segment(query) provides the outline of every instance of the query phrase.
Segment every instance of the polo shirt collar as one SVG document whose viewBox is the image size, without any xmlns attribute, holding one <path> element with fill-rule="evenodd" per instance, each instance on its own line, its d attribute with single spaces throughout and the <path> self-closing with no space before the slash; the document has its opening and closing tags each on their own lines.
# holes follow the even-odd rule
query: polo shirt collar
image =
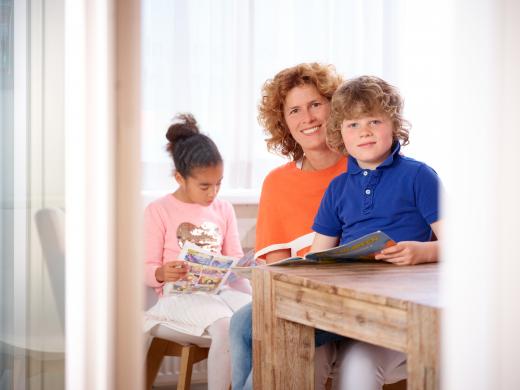
<svg viewBox="0 0 520 390">
<path fill-rule="evenodd" d="M 399 141 L 395 141 L 392 147 L 392 151 L 390 154 L 376 169 L 380 169 L 392 165 L 395 160 L 399 158 L 400 154 L 399 155 L 401 145 Z M 347 167 L 348 167 L 347 173 L 352 174 L 356 174 L 364 171 L 358 164 L 356 159 L 349 155 L 348 159 L 348 163 Z"/>
</svg>

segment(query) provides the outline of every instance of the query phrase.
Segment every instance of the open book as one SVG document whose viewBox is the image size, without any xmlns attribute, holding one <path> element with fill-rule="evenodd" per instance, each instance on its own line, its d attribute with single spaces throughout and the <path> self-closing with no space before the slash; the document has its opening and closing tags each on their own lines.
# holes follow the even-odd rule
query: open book
<svg viewBox="0 0 520 390">
<path fill-rule="evenodd" d="M 347 262 L 354 260 L 373 260 L 376 254 L 385 248 L 395 245 L 397 243 L 382 231 L 376 231 L 349 242 L 342 245 L 325 250 L 316 252 L 309 252 L 303 257 L 291 257 L 267 264 L 269 266 L 277 266 L 294 265 L 323 264 Z M 256 259 L 256 261 L 246 266 L 242 265 L 238 263 L 232 267 L 233 274 L 251 279 L 251 268 L 260 264 L 265 265 L 264 260 Z"/>
<path fill-rule="evenodd" d="M 219 255 L 203 249 L 187 241 L 180 252 L 179 258 L 184 260 L 188 263 L 189 267 L 186 277 L 178 281 L 165 283 L 163 287 L 163 294 L 166 295 L 177 293 L 186 293 L 199 292 L 214 293 L 218 292 L 221 287 L 229 276 L 231 267 L 239 261 L 239 259 L 227 256 Z"/>
<path fill-rule="evenodd" d="M 345 262 L 355 260 L 372 260 L 376 254 L 385 248 L 395 245 L 395 241 L 381 231 L 376 231 L 344 244 L 333 248 L 317 252 L 309 252 L 303 257 L 292 257 L 268 264 L 271 266 L 280 265 L 313 264 L 332 263 Z"/>
</svg>

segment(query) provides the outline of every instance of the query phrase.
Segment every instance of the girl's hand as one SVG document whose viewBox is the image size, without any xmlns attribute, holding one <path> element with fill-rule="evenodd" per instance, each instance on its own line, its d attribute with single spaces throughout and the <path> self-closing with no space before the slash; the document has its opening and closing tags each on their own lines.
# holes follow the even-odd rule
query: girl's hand
<svg viewBox="0 0 520 390">
<path fill-rule="evenodd" d="M 175 260 L 173 261 L 167 262 L 162 266 L 156 269 L 155 276 L 158 282 L 174 282 L 181 279 L 185 277 L 188 271 L 188 265 L 185 261 L 181 260 Z"/>
<path fill-rule="evenodd" d="M 399 265 L 412 265 L 431 262 L 436 262 L 438 258 L 438 241 L 431 242 L 403 241 L 391 247 L 385 249 L 375 256 L 375 260 L 382 260 Z"/>
</svg>

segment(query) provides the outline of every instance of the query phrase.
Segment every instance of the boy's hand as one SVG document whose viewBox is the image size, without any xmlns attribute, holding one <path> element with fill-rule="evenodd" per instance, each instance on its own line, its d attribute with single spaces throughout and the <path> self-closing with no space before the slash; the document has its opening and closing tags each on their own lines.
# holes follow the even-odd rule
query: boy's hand
<svg viewBox="0 0 520 390">
<path fill-rule="evenodd" d="M 385 249 L 375 256 L 375 260 L 382 260 L 393 263 L 397 265 L 412 265 L 431 262 L 436 262 L 438 258 L 438 242 L 428 242 L 406 241 L 402 241 L 391 247 Z"/>
<path fill-rule="evenodd" d="M 188 265 L 185 261 L 181 260 L 175 260 L 166 263 L 162 266 L 156 269 L 155 275 L 158 282 L 174 282 L 185 277 L 188 271 Z"/>
</svg>

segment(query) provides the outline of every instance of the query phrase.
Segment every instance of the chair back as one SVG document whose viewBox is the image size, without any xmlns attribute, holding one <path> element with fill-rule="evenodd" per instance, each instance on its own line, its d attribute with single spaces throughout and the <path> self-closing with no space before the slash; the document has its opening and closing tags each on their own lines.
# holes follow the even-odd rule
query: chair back
<svg viewBox="0 0 520 390">
<path fill-rule="evenodd" d="M 59 313 L 62 329 L 65 329 L 65 214 L 63 210 L 58 208 L 44 208 L 37 211 L 35 215 L 35 221 L 41 244 L 44 260 L 47 267 L 55 302 Z"/>
</svg>

